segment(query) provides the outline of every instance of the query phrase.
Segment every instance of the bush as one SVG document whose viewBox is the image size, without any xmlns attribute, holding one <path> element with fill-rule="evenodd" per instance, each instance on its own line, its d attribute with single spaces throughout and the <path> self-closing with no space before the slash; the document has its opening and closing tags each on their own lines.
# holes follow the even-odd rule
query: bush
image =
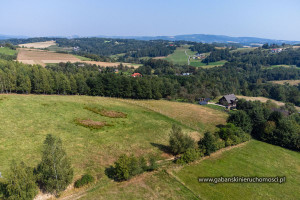
<svg viewBox="0 0 300 200">
<path fill-rule="evenodd" d="M 200 157 L 200 152 L 193 148 L 193 149 L 191 148 L 187 150 L 180 158 L 176 160 L 176 163 L 180 164 L 189 163 L 194 161 L 198 158 Z"/>
<path fill-rule="evenodd" d="M 216 138 L 212 133 L 208 132 L 207 132 L 203 135 L 205 136 L 201 139 L 200 140 L 198 144 L 199 145 L 199 149 L 205 153 L 205 155 L 209 155 L 217 150 L 216 139 Z"/>
<path fill-rule="evenodd" d="M 129 157 L 125 154 L 120 156 L 118 160 L 115 162 L 115 166 L 108 169 L 107 172 L 109 175 L 109 177 L 114 179 L 117 181 L 123 181 L 128 180 L 132 177 L 139 174 L 143 173 L 145 171 L 152 171 L 158 168 L 155 158 L 156 157 L 151 156 L 149 159 L 149 167 L 147 164 L 147 160 L 143 157 L 137 158 L 133 155 Z"/>
<path fill-rule="evenodd" d="M 147 170 L 150 171 L 156 170 L 158 167 L 156 160 L 157 159 L 153 156 L 150 156 L 149 161 L 149 165 Z"/>
<path fill-rule="evenodd" d="M 170 136 L 169 145 L 170 143 L 170 148 L 173 154 L 178 155 L 176 154 L 184 153 L 187 149 L 192 148 L 194 148 L 194 140 L 190 137 L 189 136 L 182 133 L 182 129 L 178 126 L 173 124 Z"/>
<path fill-rule="evenodd" d="M 236 127 L 234 124 L 228 123 L 227 125 L 221 128 L 220 129 L 218 133 L 221 139 L 223 139 L 225 142 L 225 146 L 228 146 L 235 145 L 248 140 L 250 139 L 250 135 L 244 132 L 240 127 Z"/>
<path fill-rule="evenodd" d="M 94 178 L 93 176 L 89 174 L 84 174 L 86 175 L 83 175 L 80 179 L 75 182 L 74 187 L 77 188 L 87 185 L 93 182 L 94 182 Z"/>
</svg>

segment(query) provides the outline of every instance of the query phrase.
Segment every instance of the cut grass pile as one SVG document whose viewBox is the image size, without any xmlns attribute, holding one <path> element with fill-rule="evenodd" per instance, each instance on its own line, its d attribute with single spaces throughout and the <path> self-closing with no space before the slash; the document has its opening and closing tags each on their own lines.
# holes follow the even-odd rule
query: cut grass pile
<svg viewBox="0 0 300 200">
<path fill-rule="evenodd" d="M 93 112 L 101 115 L 106 117 L 113 118 L 125 118 L 127 117 L 127 113 L 126 115 L 125 113 L 111 110 L 107 110 L 102 108 L 103 109 L 100 109 L 96 107 L 86 107 L 84 108 Z"/>
<path fill-rule="evenodd" d="M 197 164 L 192 164 L 176 171 L 174 173 L 186 186 L 202 199 L 238 199 L 250 199 L 298 199 L 300 195 L 299 186 L 300 188 L 300 153 L 258 141 L 252 140 L 243 146 L 229 150 L 205 160 L 204 160 Z M 280 183 L 220 183 L 216 184 L 212 183 L 199 183 L 197 179 L 199 177 L 222 177 L 220 176 L 227 177 L 237 176 L 250 177 L 265 177 L 286 176 L 286 183 L 278 184 Z"/>
<path fill-rule="evenodd" d="M 76 121 L 75 119 L 76 123 L 85 127 L 93 129 L 99 129 L 107 125 L 107 123 L 106 122 L 94 121 L 90 119 L 85 119 L 87 120 L 81 119 L 76 119 Z"/>
</svg>

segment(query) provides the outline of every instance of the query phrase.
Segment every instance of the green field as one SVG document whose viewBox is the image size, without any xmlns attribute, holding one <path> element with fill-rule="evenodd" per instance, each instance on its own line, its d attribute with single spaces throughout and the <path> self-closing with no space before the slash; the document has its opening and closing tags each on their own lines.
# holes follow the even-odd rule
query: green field
<svg viewBox="0 0 300 200">
<path fill-rule="evenodd" d="M 173 54 L 170 55 L 165 58 L 166 60 L 174 63 L 175 64 L 180 64 L 184 65 L 185 63 L 187 66 L 188 62 L 188 57 L 185 53 L 185 50 L 187 54 L 191 56 L 197 53 L 190 50 L 188 45 L 185 46 L 179 47 L 175 50 Z"/>
<path fill-rule="evenodd" d="M 73 55 L 78 58 L 82 61 L 91 61 L 92 59 L 85 57 L 77 55 Z"/>
<path fill-rule="evenodd" d="M 192 56 L 198 53 L 193 51 L 192 52 L 189 48 L 189 45 L 185 45 L 181 47 L 179 47 L 175 50 L 173 54 L 170 55 L 165 58 L 164 59 L 175 64 L 183 65 L 187 65 L 189 56 L 191 56 L 190 61 L 190 65 L 195 67 L 210 68 L 223 65 L 227 62 L 223 60 L 216 62 L 212 62 L 207 65 L 206 64 L 201 62 L 201 60 L 192 59 Z"/>
<path fill-rule="evenodd" d="M 190 65 L 195 67 L 210 68 L 216 67 L 219 66 L 223 66 L 227 61 L 224 60 L 215 62 L 210 62 L 207 66 L 207 64 L 200 62 L 202 61 L 196 60 L 191 60 L 191 61 Z"/>
<path fill-rule="evenodd" d="M 64 52 L 68 53 L 72 52 L 72 47 L 60 47 L 56 45 L 52 45 L 52 46 L 47 47 L 49 48 L 45 48 L 50 51 L 57 52 Z"/>
<path fill-rule="evenodd" d="M 296 65 L 274 65 L 270 66 L 266 66 L 262 68 L 268 69 L 281 68 L 279 67 L 288 68 L 293 68 L 300 69 L 299 67 L 296 67 Z"/>
<path fill-rule="evenodd" d="M 115 199 L 117 190 L 119 199 L 157 197 L 161 199 L 182 197 L 189 199 L 193 195 L 180 184 L 174 182 L 173 178 L 162 172 L 155 172 L 153 176 L 147 173 L 140 176 L 145 187 L 134 181 L 121 183 L 114 182 L 105 175 L 105 168 L 113 164 L 120 154 L 125 153 L 129 155 L 133 153 L 137 156 L 155 155 L 160 159 L 165 159 L 171 156 L 160 150 L 159 146 L 167 145 L 170 131 L 172 124 L 182 124 L 183 130 L 195 138 L 199 138 L 206 128 L 210 129 L 221 123 L 225 123 L 226 114 L 212 109 L 190 104 L 165 101 L 140 101 L 109 98 L 81 96 L 39 95 L 0 95 L 0 116 L 5 126 L 0 126 L 0 171 L 5 178 L 12 160 L 22 160 L 33 168 L 40 161 L 42 145 L 47 134 L 53 134 L 61 138 L 75 170 L 75 180 L 88 171 L 96 177 L 98 181 L 87 194 L 92 200 L 100 195 L 105 199 Z M 127 114 L 127 118 L 107 118 L 83 108 L 87 106 L 103 108 L 109 110 L 120 111 Z M 96 121 L 106 122 L 113 126 L 107 126 L 101 129 L 93 130 L 77 125 L 75 121 L 76 118 L 83 119 L 90 119 Z M 191 109 L 185 116 L 178 113 L 186 112 L 187 107 Z"/>
<path fill-rule="evenodd" d="M 204 160 L 198 164 L 194 164 L 182 168 L 174 173 L 184 184 L 202 199 L 246 199 L 298 199 L 300 196 L 300 153 L 292 151 L 276 146 L 253 140 L 241 147 L 235 148 L 218 155 L 213 156 L 209 159 Z M 197 177 L 219 177 L 221 176 L 225 177 L 240 176 L 248 177 L 251 176 L 267 177 L 280 176 L 286 176 L 286 183 L 279 184 L 277 183 L 245 183 L 241 184 L 233 183 L 220 183 L 216 184 L 212 183 L 200 183 L 197 181 Z"/>
<path fill-rule="evenodd" d="M 0 54 L 11 55 L 15 55 L 17 52 L 17 50 L 13 50 L 9 48 L 5 47 L 1 47 L 3 48 L 0 48 Z"/>
<path fill-rule="evenodd" d="M 105 169 L 113 164 L 119 155 L 124 153 L 129 155 L 144 156 L 154 155 L 159 159 L 163 160 L 173 157 L 160 149 L 168 144 L 169 135 L 172 124 L 176 123 L 182 126 L 184 131 L 197 141 L 205 131 L 215 131 L 217 125 L 226 123 L 227 113 L 215 108 L 193 104 L 167 101 L 163 100 L 137 100 L 83 96 L 46 95 L 0 95 L 0 116 L 4 125 L 0 127 L 0 171 L 5 178 L 12 160 L 22 160 L 33 168 L 40 161 L 42 144 L 47 134 L 51 133 L 61 138 L 75 170 L 74 181 L 87 172 L 91 173 L 97 180 L 92 186 L 79 189 L 72 189 L 62 194 L 62 198 L 73 194 L 72 198 L 91 199 L 200 199 L 216 199 L 220 198 L 229 199 L 240 198 L 243 194 L 256 199 L 265 198 L 276 199 L 275 195 L 287 199 L 293 199 L 298 195 L 300 157 L 299 153 L 253 140 L 245 145 L 237 148 L 232 149 L 202 161 L 198 164 L 192 164 L 181 168 L 167 160 L 157 171 L 145 173 L 125 182 L 118 183 L 108 178 L 105 173 Z M 234 175 L 287 176 L 288 182 L 282 185 L 260 184 L 258 190 L 256 184 L 222 184 L 218 185 L 197 183 L 197 176 L 218 176 L 216 175 L 230 176 Z M 90 111 L 84 107 L 96 107 L 126 113 L 128 118 L 109 118 Z M 98 129 L 90 129 L 76 124 L 75 119 L 90 119 L 94 121 L 106 122 L 111 125 Z"/>
</svg>

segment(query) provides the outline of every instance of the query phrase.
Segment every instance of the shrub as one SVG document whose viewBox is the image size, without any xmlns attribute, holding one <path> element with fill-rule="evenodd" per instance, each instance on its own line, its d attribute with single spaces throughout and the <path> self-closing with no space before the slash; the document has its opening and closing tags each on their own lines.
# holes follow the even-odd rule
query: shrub
<svg viewBox="0 0 300 200">
<path fill-rule="evenodd" d="M 152 171 L 158 168 L 156 162 L 155 157 L 151 156 L 149 159 L 149 166 L 148 166 L 145 158 L 143 157 L 137 158 L 133 155 L 129 157 L 128 156 L 124 154 L 125 155 L 121 155 L 115 163 L 115 166 L 107 170 L 107 172 L 109 175 L 109 177 L 114 179 L 117 181 L 123 181 L 128 180 L 132 177 L 139 174 L 143 173 L 145 171 Z"/>
<path fill-rule="evenodd" d="M 87 185 L 93 182 L 94 182 L 94 177 L 92 175 L 88 174 L 84 174 L 80 179 L 75 182 L 74 187 L 77 188 Z"/>
<path fill-rule="evenodd" d="M 200 157 L 200 152 L 193 148 L 191 148 L 187 150 L 180 158 L 176 160 L 176 163 L 180 164 L 189 163 L 194 161 L 198 158 Z"/>
<path fill-rule="evenodd" d="M 149 161 L 148 171 L 152 171 L 157 169 L 158 167 L 156 160 L 156 158 L 154 156 L 150 156 Z"/>
<path fill-rule="evenodd" d="M 201 139 L 200 140 L 198 144 L 201 151 L 201 148 L 205 153 L 205 155 L 209 155 L 217 150 L 216 139 L 216 138 L 212 133 L 208 132 L 207 132 L 203 135 L 205 136 Z"/>
<path fill-rule="evenodd" d="M 173 124 L 170 136 L 169 145 L 170 143 L 170 148 L 173 154 L 178 155 L 176 154 L 184 153 L 187 149 L 192 148 L 194 148 L 194 140 L 190 137 L 189 136 L 182 133 L 182 129 L 178 126 Z"/>
<path fill-rule="evenodd" d="M 118 181 L 128 180 L 130 177 L 130 163 L 131 163 L 130 159 L 127 155 L 123 154 L 125 155 L 121 155 L 117 161 L 115 162 L 114 173 L 114 178 Z"/>
</svg>

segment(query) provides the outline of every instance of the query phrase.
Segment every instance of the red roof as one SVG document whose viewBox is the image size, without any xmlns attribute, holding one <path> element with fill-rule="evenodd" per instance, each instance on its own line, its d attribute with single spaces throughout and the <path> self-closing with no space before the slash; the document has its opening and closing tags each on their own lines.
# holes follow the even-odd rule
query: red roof
<svg viewBox="0 0 300 200">
<path fill-rule="evenodd" d="M 139 77 L 143 76 L 139 73 L 135 73 L 130 76 L 134 77 Z"/>
</svg>

